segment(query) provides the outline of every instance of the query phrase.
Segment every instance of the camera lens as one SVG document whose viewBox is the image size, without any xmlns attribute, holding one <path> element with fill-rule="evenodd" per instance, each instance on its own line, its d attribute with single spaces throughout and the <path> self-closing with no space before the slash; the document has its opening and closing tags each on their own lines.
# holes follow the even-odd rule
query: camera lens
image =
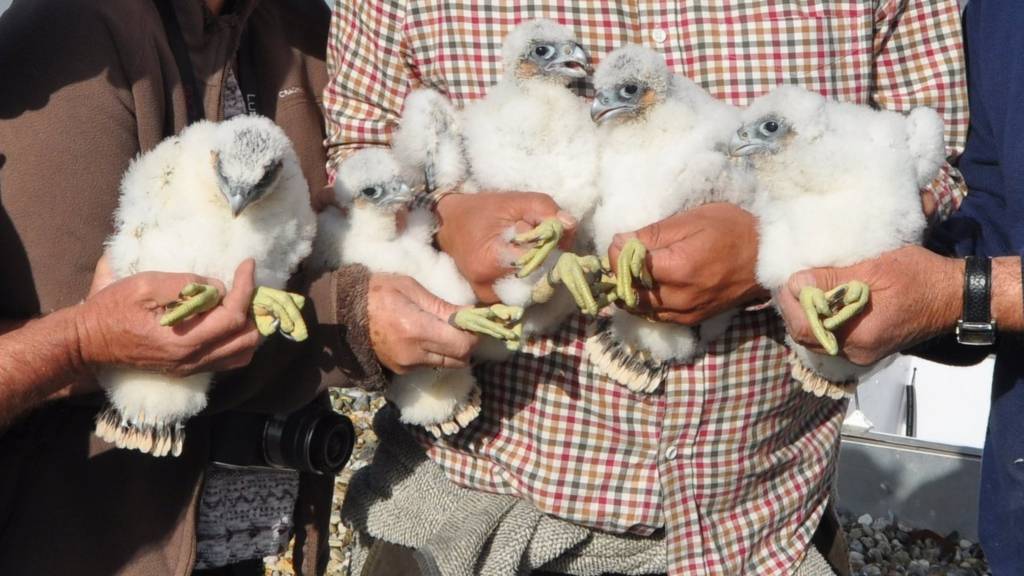
<svg viewBox="0 0 1024 576">
<path fill-rule="evenodd" d="M 264 432 L 264 458 L 270 466 L 323 474 L 335 475 L 342 470 L 351 455 L 355 441 L 354 427 L 348 418 L 325 407 L 311 405 L 292 414 L 277 416 L 268 420 Z"/>
<path fill-rule="evenodd" d="M 342 415 L 331 412 L 324 415 L 316 424 L 310 440 L 309 451 L 311 466 L 321 473 L 330 474 L 336 474 L 341 471 L 351 455 L 354 446 L 355 432 L 350 420 Z"/>
</svg>

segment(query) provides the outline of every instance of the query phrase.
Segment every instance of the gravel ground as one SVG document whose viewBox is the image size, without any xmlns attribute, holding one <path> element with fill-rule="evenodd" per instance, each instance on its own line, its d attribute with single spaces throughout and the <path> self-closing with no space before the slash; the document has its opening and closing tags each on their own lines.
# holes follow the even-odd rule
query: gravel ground
<svg viewBox="0 0 1024 576">
<path fill-rule="evenodd" d="M 927 529 L 917 529 L 887 518 L 874 518 L 866 514 L 855 518 L 851 515 L 844 514 L 840 516 L 849 541 L 851 566 L 855 576 L 929 576 L 933 575 L 952 576 L 977 576 L 989 574 L 980 545 L 969 540 L 961 538 L 956 532 L 943 536 Z"/>
<path fill-rule="evenodd" d="M 974 576 L 989 575 L 988 568 L 979 545 L 954 533 L 944 536 L 928 530 L 905 525 L 887 518 L 872 518 L 869 514 L 858 517 L 842 513 L 841 520 L 848 537 L 853 576 Z M 384 402 L 382 397 L 356 389 L 331 390 L 334 408 L 351 418 L 357 431 L 358 440 L 350 463 L 337 479 L 331 523 L 332 533 L 330 541 L 331 556 L 327 571 L 330 576 L 347 576 L 348 548 L 353 535 L 340 521 L 340 506 L 352 474 L 369 463 L 378 440 L 372 430 L 372 415 Z M 266 559 L 266 576 L 292 576 L 290 551 L 281 556 Z"/>
</svg>

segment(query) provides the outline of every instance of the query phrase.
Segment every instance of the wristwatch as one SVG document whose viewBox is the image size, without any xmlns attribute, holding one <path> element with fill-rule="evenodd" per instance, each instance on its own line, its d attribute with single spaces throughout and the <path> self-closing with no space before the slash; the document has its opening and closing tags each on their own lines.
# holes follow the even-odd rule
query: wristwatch
<svg viewBox="0 0 1024 576">
<path fill-rule="evenodd" d="M 996 322 L 991 316 L 991 259 L 986 257 L 978 257 L 968 256 L 966 260 L 963 295 L 963 310 L 961 319 L 957 322 L 956 333 L 957 342 L 962 345 L 977 346 L 987 346 L 995 343 L 996 335 Z"/>
</svg>

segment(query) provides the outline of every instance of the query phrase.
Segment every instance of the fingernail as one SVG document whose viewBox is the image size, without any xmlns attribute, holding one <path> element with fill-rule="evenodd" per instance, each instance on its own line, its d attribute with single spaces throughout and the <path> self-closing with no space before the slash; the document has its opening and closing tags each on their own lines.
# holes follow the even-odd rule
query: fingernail
<svg viewBox="0 0 1024 576">
<path fill-rule="evenodd" d="M 803 287 L 816 287 L 816 280 L 814 274 L 809 271 L 805 270 L 793 274 L 790 278 L 788 284 L 790 290 L 794 296 L 798 296 Z"/>
<path fill-rule="evenodd" d="M 576 226 L 578 222 L 577 219 L 567 212 L 563 211 L 558 211 L 556 217 L 564 226 L 572 228 Z"/>
<path fill-rule="evenodd" d="M 634 232 L 629 232 L 627 233 L 620 233 L 613 236 L 612 246 L 617 248 L 621 248 L 627 241 L 637 236 Z"/>
</svg>

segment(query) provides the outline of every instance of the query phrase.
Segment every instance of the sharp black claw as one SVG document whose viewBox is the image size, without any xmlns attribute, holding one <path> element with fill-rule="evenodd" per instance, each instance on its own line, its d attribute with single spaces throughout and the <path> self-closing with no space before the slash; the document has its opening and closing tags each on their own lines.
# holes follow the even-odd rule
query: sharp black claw
<svg viewBox="0 0 1024 576">
<path fill-rule="evenodd" d="M 828 299 L 828 304 L 833 314 L 844 305 L 847 289 L 847 288 L 844 286 L 837 289 Z"/>
</svg>

